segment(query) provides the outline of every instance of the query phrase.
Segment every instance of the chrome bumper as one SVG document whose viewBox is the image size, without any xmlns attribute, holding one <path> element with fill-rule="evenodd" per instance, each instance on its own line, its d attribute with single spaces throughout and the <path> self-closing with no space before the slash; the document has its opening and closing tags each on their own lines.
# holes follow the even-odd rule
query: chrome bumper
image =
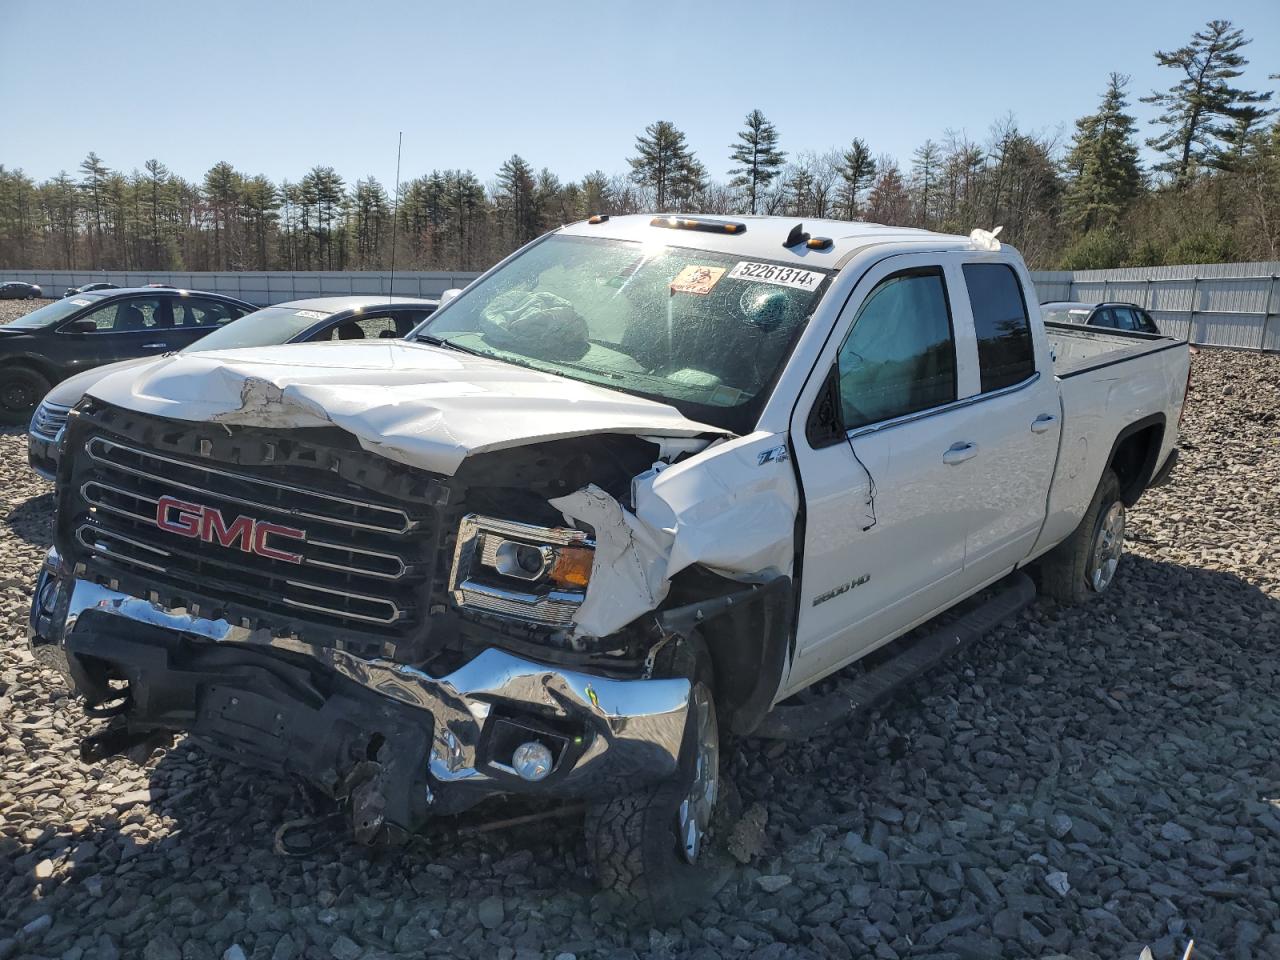
<svg viewBox="0 0 1280 960">
<path fill-rule="evenodd" d="M 437 794 L 453 794 L 447 808 L 467 806 L 480 796 L 459 802 L 458 796 L 527 790 L 575 796 L 620 793 L 675 774 L 689 708 L 691 688 L 687 679 L 614 680 L 536 662 L 490 647 L 451 673 L 437 678 L 414 667 L 382 659 L 364 659 L 338 649 L 320 647 L 158 605 L 73 576 L 51 550 L 33 597 L 29 631 L 30 646 L 35 657 L 75 681 L 77 653 L 94 655 L 94 639 L 106 616 L 157 629 L 195 650 L 201 645 L 243 650 L 249 663 L 278 651 L 302 655 L 368 691 L 422 714 L 422 729 L 432 731 L 427 767 L 428 803 L 434 803 Z M 551 722 L 582 734 L 545 782 L 529 784 L 519 780 L 503 758 L 485 754 L 494 740 L 491 729 L 495 716 L 508 723 L 512 717 Z"/>
</svg>

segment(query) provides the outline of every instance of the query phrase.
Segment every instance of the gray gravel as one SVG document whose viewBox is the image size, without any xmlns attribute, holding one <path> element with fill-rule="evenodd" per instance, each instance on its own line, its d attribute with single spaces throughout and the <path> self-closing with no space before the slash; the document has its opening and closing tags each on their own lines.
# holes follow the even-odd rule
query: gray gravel
<svg viewBox="0 0 1280 960">
<path fill-rule="evenodd" d="M 461 838 L 450 829 L 404 850 L 373 855 L 344 842 L 300 860 L 272 853 L 273 830 L 303 811 L 287 786 L 180 744 L 142 769 L 120 759 L 88 767 L 77 760 L 77 740 L 94 727 L 25 652 L 24 623 L 32 581 L 50 536 L 50 487 L 27 472 L 22 436 L 0 434 L 0 625 L 0 960 L 15 956 L 165 960 L 416 957 L 719 957 L 1135 958 L 1146 944 L 1158 960 L 1178 956 L 1191 936 L 1199 958 L 1280 957 L 1280 659 L 1280 357 L 1201 353 L 1177 479 L 1144 499 L 1132 515 L 1133 542 L 1112 593 L 1085 609 L 1065 609 L 1044 601 L 860 721 L 803 745 L 733 742 L 726 763 L 737 793 L 720 839 L 723 884 L 713 901 L 671 930 L 637 929 L 592 886 L 577 818 Z"/>
</svg>

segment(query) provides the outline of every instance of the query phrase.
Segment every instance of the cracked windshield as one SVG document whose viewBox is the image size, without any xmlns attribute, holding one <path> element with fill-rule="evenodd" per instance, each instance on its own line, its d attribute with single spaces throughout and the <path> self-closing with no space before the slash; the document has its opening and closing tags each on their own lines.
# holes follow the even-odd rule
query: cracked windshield
<svg viewBox="0 0 1280 960">
<path fill-rule="evenodd" d="M 460 349 L 667 401 L 696 419 L 738 429 L 778 371 L 816 301 L 827 272 L 748 260 L 744 257 L 692 249 L 570 237 L 552 237 L 531 248 L 499 272 L 469 289 L 417 335 L 417 339 L 441 340 Z"/>
</svg>

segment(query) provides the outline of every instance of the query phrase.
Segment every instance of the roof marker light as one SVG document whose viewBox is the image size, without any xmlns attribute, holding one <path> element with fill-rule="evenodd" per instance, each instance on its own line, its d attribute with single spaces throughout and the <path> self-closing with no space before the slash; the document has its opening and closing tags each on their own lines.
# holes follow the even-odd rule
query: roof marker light
<svg viewBox="0 0 1280 960">
<path fill-rule="evenodd" d="M 674 229 L 679 229 L 728 234 L 733 235 L 742 233 L 746 231 L 746 225 L 740 222 L 726 221 L 706 218 L 678 217 L 654 217 L 650 222 L 650 226 Z"/>
<path fill-rule="evenodd" d="M 831 238 L 823 237 L 812 237 L 806 243 L 806 248 L 816 250 L 828 250 L 833 246 L 833 242 Z"/>
<path fill-rule="evenodd" d="M 596 214 L 588 218 L 588 224 L 594 225 L 606 222 L 610 219 L 610 216 L 606 214 Z"/>
</svg>

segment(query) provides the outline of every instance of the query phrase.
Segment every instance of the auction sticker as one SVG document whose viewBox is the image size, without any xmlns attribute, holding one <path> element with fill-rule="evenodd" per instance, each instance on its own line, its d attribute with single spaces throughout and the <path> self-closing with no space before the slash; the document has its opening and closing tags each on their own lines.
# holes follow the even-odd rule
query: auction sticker
<svg viewBox="0 0 1280 960">
<path fill-rule="evenodd" d="M 294 315 L 306 318 L 318 320 L 322 320 L 330 315 L 325 313 L 307 310 L 297 310 Z"/>
<path fill-rule="evenodd" d="M 767 263 L 744 261 L 737 264 L 729 274 L 730 279 L 777 284 L 805 290 L 815 290 L 823 279 L 823 274 L 813 271 Z"/>
<path fill-rule="evenodd" d="M 725 268 L 695 265 L 687 265 L 680 271 L 670 285 L 671 293 L 684 293 L 704 295 L 710 292 L 725 272 Z"/>
<path fill-rule="evenodd" d="M 92 301 L 87 300 L 83 299 L 74 299 L 70 302 L 74 305 L 81 306 L 85 306 L 89 305 Z"/>
</svg>

